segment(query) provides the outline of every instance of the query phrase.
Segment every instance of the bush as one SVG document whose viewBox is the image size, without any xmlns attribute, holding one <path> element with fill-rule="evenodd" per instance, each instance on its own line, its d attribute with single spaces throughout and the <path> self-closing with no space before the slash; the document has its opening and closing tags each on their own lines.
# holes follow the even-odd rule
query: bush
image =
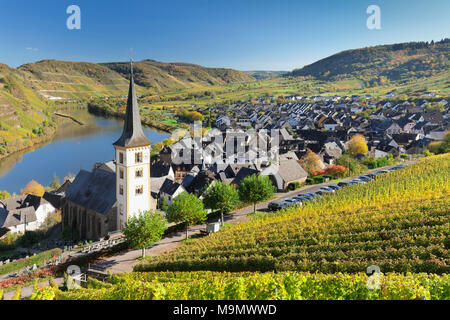
<svg viewBox="0 0 450 320">
<path fill-rule="evenodd" d="M 296 189 L 300 188 L 301 184 L 298 182 L 293 182 L 289 184 L 287 189 L 290 191 L 296 190 Z"/>
</svg>

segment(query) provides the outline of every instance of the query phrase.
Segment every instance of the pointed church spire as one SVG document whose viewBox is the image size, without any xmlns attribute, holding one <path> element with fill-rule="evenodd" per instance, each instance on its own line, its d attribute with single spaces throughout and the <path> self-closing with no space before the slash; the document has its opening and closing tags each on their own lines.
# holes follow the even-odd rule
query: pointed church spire
<svg viewBox="0 0 450 320">
<path fill-rule="evenodd" d="M 135 89 L 134 81 L 133 66 L 133 61 L 134 60 L 130 59 L 130 65 L 131 69 L 129 90 L 125 117 L 124 128 L 121 136 L 113 145 L 117 146 L 126 147 L 135 147 L 139 146 L 150 145 L 150 142 L 145 135 L 142 128 L 137 97 Z"/>
</svg>

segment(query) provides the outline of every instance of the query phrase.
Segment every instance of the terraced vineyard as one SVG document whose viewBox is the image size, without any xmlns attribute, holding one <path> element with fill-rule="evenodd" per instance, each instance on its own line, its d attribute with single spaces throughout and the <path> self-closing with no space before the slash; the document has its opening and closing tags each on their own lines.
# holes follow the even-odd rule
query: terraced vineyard
<svg viewBox="0 0 450 320">
<path fill-rule="evenodd" d="M 208 237 L 186 241 L 181 247 L 172 253 L 156 257 L 150 257 L 135 267 L 136 272 L 112 276 L 106 284 L 91 280 L 89 288 L 67 292 L 47 287 L 35 294 L 35 299 L 450 299 L 449 263 L 450 232 L 449 197 L 450 154 L 421 159 L 407 168 L 386 174 L 367 184 L 348 187 L 305 206 L 259 217 L 250 222 L 237 225 Z M 369 265 L 377 265 L 381 268 L 380 287 L 374 291 L 367 286 L 368 276 L 364 273 Z"/>
<path fill-rule="evenodd" d="M 364 185 L 356 185 L 340 190 L 335 194 L 325 196 L 317 202 L 264 217 L 205 238 L 189 241 L 172 253 L 148 259 L 136 266 L 136 271 L 194 271 L 203 270 L 226 271 L 292 271 L 333 273 L 338 272 L 352 273 L 365 271 L 368 266 L 374 264 L 379 266 L 383 272 L 424 272 L 441 274 L 450 272 L 449 247 L 450 216 L 449 211 L 449 197 L 450 154 L 425 159 L 407 168 L 381 176 L 376 180 Z"/>
</svg>

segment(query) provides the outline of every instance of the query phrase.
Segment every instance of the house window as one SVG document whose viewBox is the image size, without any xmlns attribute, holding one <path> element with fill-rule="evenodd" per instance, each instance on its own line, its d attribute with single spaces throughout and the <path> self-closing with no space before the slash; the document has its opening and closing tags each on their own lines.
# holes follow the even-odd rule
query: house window
<svg viewBox="0 0 450 320">
<path fill-rule="evenodd" d="M 135 155 L 135 163 L 142 163 L 143 159 L 143 157 L 142 152 L 136 152 Z"/>
<path fill-rule="evenodd" d="M 137 186 L 135 191 L 136 193 L 136 195 L 139 195 L 143 194 L 143 186 L 141 185 L 139 186 Z"/>
<path fill-rule="evenodd" d="M 137 169 L 136 168 L 135 175 L 136 178 L 143 177 L 143 169 L 141 168 Z"/>
<path fill-rule="evenodd" d="M 121 180 L 122 179 L 124 178 L 124 171 L 121 167 L 119 170 L 119 174 Z"/>
<path fill-rule="evenodd" d="M 123 195 L 123 186 L 121 185 L 119 185 L 119 194 L 122 195 Z"/>
<path fill-rule="evenodd" d="M 119 163 L 123 164 L 124 162 L 124 160 L 123 153 L 119 152 Z"/>
</svg>

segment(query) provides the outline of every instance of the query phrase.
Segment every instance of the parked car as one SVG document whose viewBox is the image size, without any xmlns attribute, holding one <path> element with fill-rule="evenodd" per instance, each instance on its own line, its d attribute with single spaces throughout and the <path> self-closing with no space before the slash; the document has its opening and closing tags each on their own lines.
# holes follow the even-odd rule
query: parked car
<svg viewBox="0 0 450 320">
<path fill-rule="evenodd" d="M 301 204 L 301 203 L 298 199 L 292 198 L 290 199 L 288 199 L 283 202 L 287 203 L 291 205 L 298 204 L 302 205 Z"/>
<path fill-rule="evenodd" d="M 275 211 L 286 208 L 286 205 L 282 203 L 278 202 L 270 202 L 268 205 L 268 209 L 271 211 Z"/>
<path fill-rule="evenodd" d="M 341 188 L 340 186 L 336 185 L 329 185 L 328 187 L 334 190 L 337 190 Z"/>
<path fill-rule="evenodd" d="M 318 190 L 323 190 L 329 192 L 333 192 L 334 194 L 335 190 L 334 189 L 327 186 L 328 187 L 322 187 Z"/>
<path fill-rule="evenodd" d="M 372 178 L 368 176 L 364 175 L 365 176 L 360 176 L 359 178 L 360 180 L 368 182 L 368 181 L 372 180 Z"/>
<path fill-rule="evenodd" d="M 302 203 L 306 202 L 311 201 L 311 198 L 310 198 L 303 196 L 295 196 L 297 197 L 292 198 L 297 200 L 300 201 Z"/>
<path fill-rule="evenodd" d="M 338 186 L 343 187 L 347 186 L 352 184 L 353 183 L 347 182 L 341 181 L 343 182 L 339 182 L 338 185 Z"/>
</svg>

